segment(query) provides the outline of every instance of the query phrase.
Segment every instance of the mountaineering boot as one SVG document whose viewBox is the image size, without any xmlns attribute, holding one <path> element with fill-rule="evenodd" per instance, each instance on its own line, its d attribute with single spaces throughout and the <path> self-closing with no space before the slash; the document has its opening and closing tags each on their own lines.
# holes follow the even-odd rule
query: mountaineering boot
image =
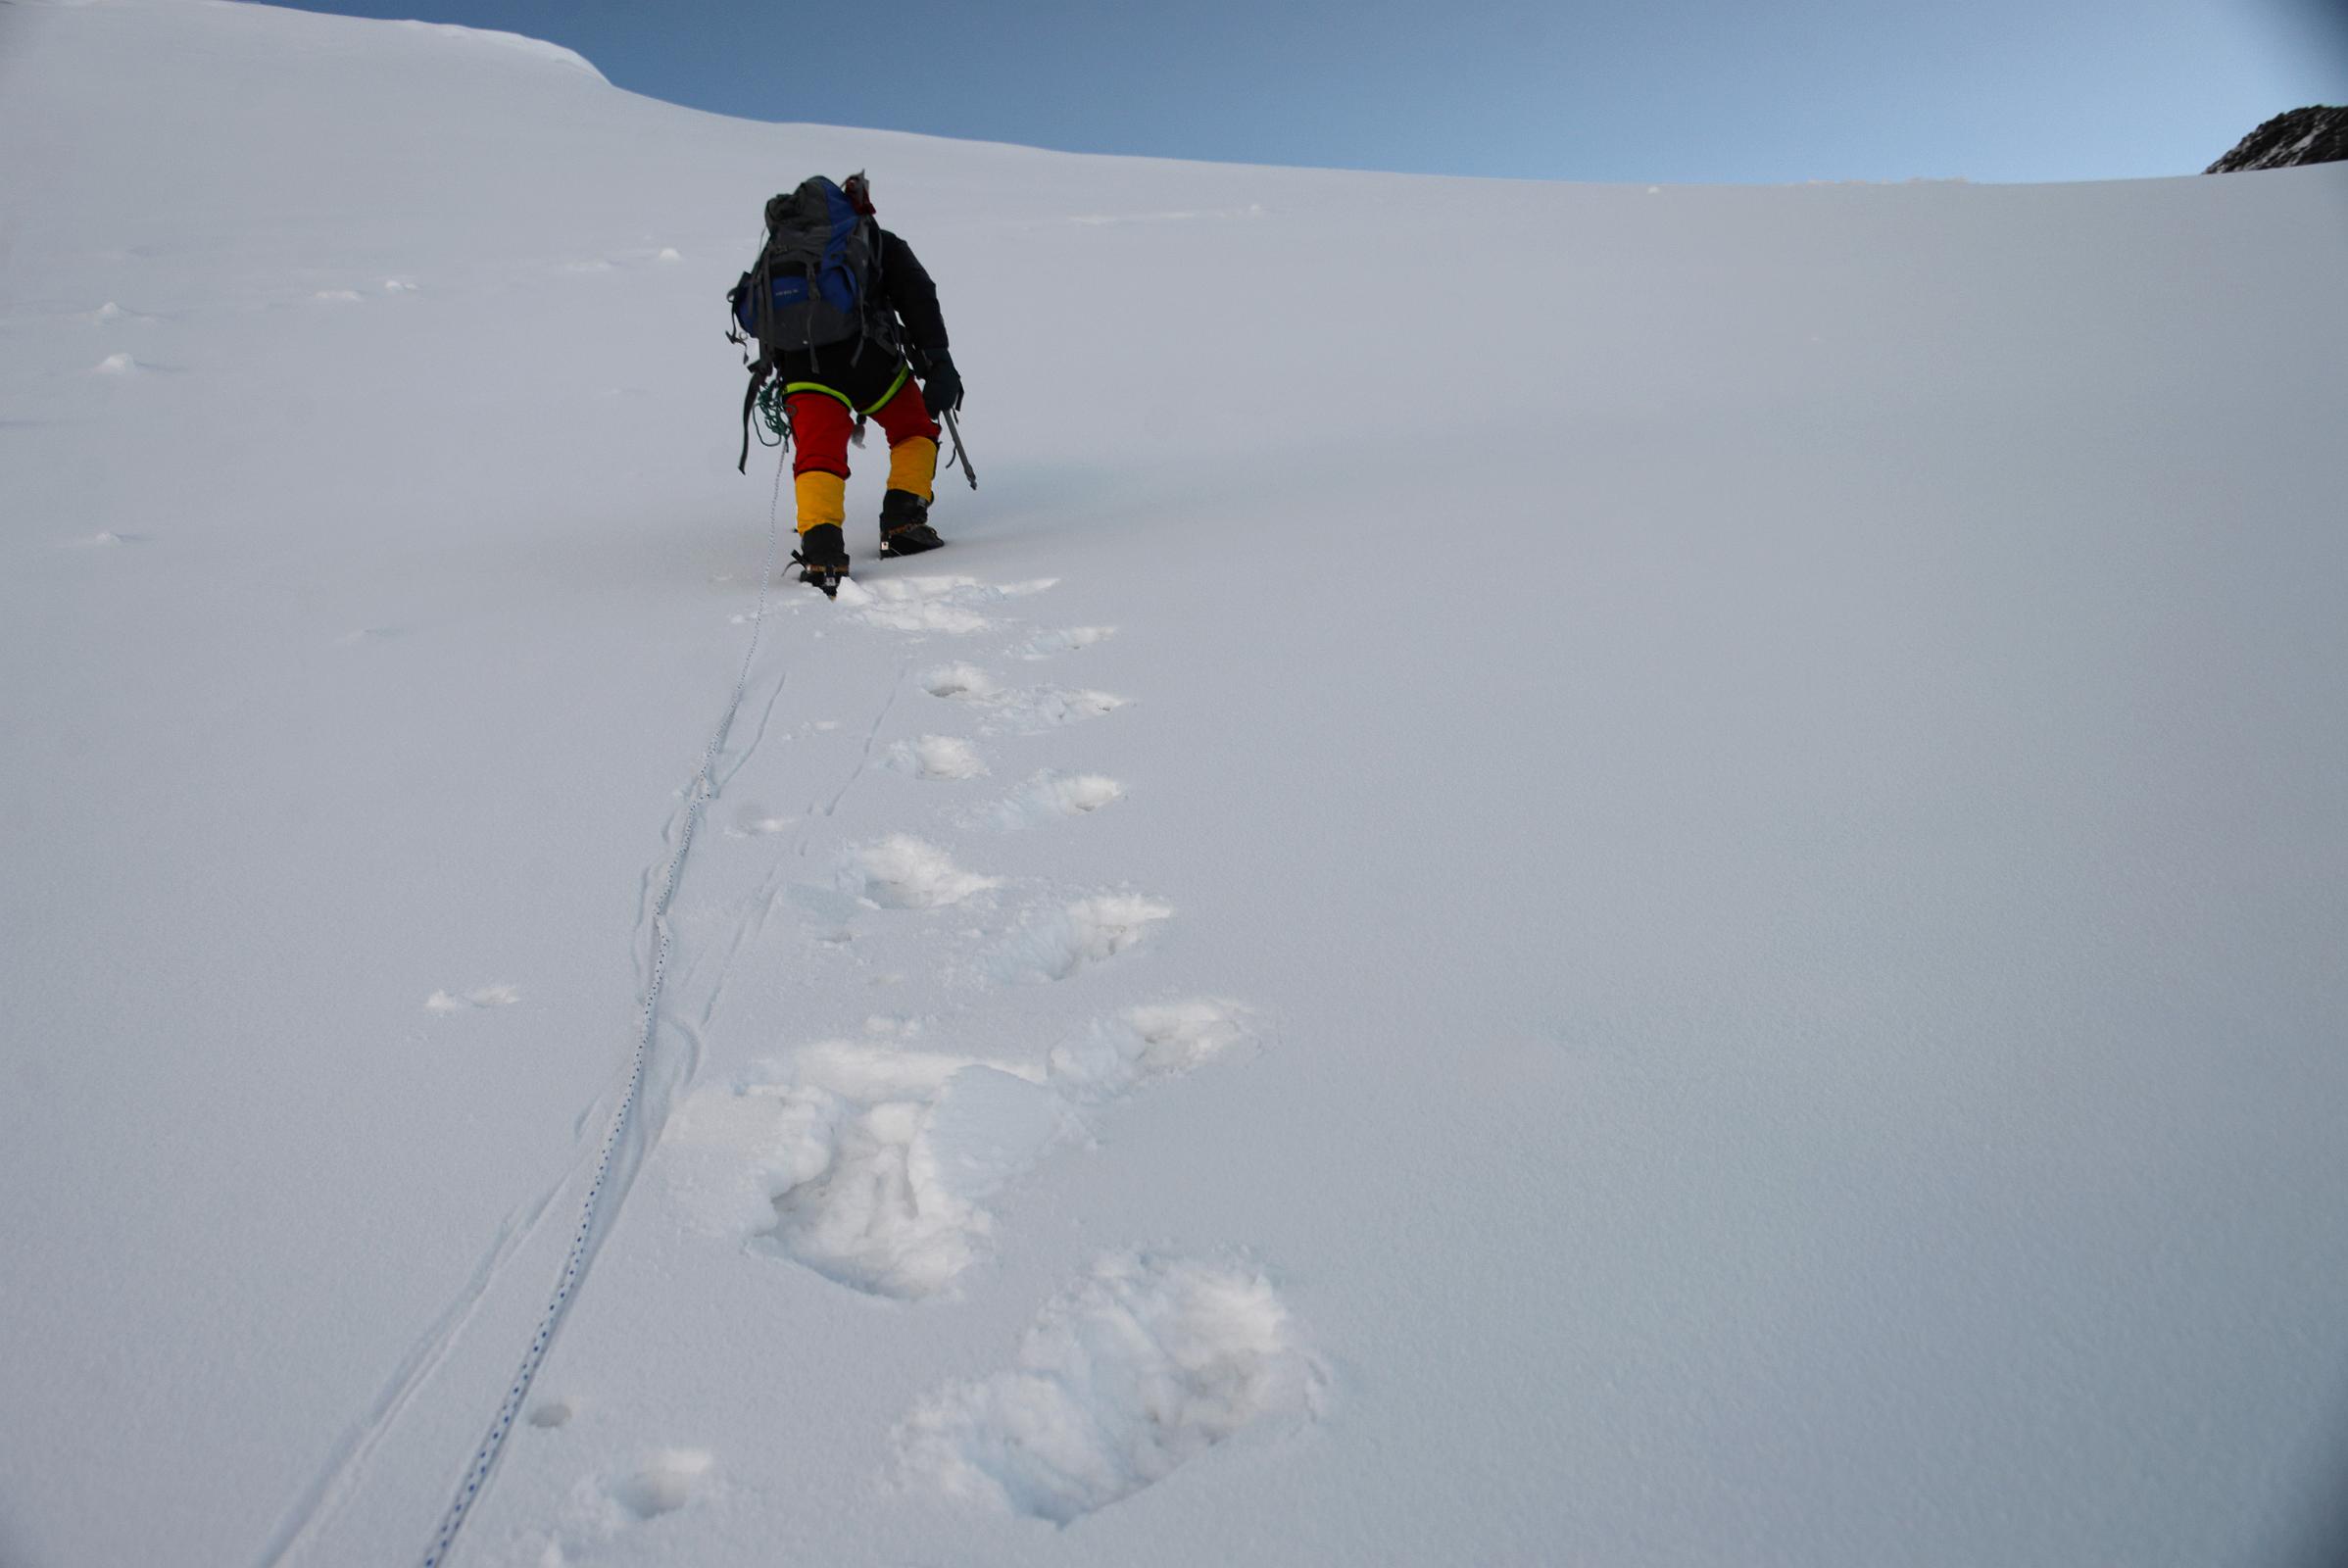
<svg viewBox="0 0 2348 1568">
<path fill-rule="evenodd" d="M 881 554 L 884 558 L 916 554 L 940 547 L 944 542 L 926 520 L 929 503 L 911 491 L 891 488 L 885 492 L 880 513 Z"/>
<path fill-rule="evenodd" d="M 833 523 L 820 523 L 802 532 L 800 549 L 793 553 L 792 560 L 801 565 L 800 581 L 816 587 L 829 598 L 836 597 L 839 581 L 849 572 L 850 563 L 841 528 Z"/>
</svg>

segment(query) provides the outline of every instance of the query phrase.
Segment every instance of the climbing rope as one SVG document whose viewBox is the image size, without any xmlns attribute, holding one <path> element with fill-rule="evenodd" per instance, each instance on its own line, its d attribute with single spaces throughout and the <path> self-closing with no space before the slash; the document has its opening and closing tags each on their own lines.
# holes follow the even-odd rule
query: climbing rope
<svg viewBox="0 0 2348 1568">
<path fill-rule="evenodd" d="M 756 408 L 762 423 L 775 439 L 769 442 L 763 434 L 758 437 L 761 446 L 776 447 L 787 445 L 792 433 L 789 412 L 785 405 L 786 394 L 780 375 L 764 382 L 757 396 Z"/>
<path fill-rule="evenodd" d="M 682 828 L 652 916 L 657 942 L 644 1002 L 641 1028 L 625 1089 L 611 1120 L 564 1267 L 532 1341 L 485 1437 L 473 1456 L 423 1560 L 423 1568 L 444 1568 L 460 1529 L 484 1489 L 563 1315 L 591 1260 L 599 1210 L 616 1151 L 634 1118 L 651 1050 L 671 944 L 668 910 L 704 808 L 712 792 L 710 771 L 743 701 L 760 638 L 779 533 L 779 504 L 784 466 L 778 463 L 759 587 L 751 635 L 726 711 L 712 732 L 687 795 Z"/>
</svg>

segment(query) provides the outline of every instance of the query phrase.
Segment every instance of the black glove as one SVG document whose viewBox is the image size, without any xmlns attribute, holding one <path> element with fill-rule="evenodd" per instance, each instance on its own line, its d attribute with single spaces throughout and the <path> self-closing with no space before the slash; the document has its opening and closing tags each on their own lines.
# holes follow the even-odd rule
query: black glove
<svg viewBox="0 0 2348 1568">
<path fill-rule="evenodd" d="M 929 373 L 920 384 L 923 400 L 931 418 L 942 418 L 947 413 L 959 409 L 963 396 L 962 381 L 951 359 L 943 354 L 930 356 Z"/>
</svg>

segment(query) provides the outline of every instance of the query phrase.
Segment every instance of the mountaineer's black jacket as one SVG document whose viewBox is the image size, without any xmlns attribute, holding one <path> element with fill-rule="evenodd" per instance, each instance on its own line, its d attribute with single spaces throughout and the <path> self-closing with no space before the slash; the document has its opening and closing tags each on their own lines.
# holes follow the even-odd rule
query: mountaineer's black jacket
<svg viewBox="0 0 2348 1568">
<path fill-rule="evenodd" d="M 886 398 L 902 367 L 909 363 L 916 376 L 926 378 L 932 364 L 949 356 L 949 339 L 934 282 L 908 244 L 897 235 L 876 225 L 877 249 L 868 304 L 873 333 L 864 339 L 780 353 L 775 360 L 776 376 L 785 384 L 811 384 L 836 391 L 861 412 Z"/>
</svg>

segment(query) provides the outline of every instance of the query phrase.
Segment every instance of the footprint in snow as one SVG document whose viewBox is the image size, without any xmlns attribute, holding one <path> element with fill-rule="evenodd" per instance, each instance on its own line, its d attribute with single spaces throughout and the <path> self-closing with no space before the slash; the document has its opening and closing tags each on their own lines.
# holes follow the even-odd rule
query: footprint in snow
<svg viewBox="0 0 2348 1568">
<path fill-rule="evenodd" d="M 1013 794 L 975 812 L 973 820 L 1003 832 L 1028 828 L 1094 812 L 1124 798 L 1124 786 L 1112 778 L 1096 774 L 1068 774 L 1047 771 L 1037 774 Z"/>
<path fill-rule="evenodd" d="M 732 837 L 758 837 L 783 832 L 800 820 L 797 816 L 783 814 L 770 809 L 760 803 L 746 801 L 734 808 L 731 825 L 725 830 Z"/>
<path fill-rule="evenodd" d="M 1150 1084 L 1191 1071 L 1250 1039 L 1246 1012 L 1228 1003 L 1198 1000 L 1126 1009 L 1052 1049 L 1043 1070 L 906 1047 L 918 1027 L 880 1017 L 867 1022 L 867 1040 L 822 1042 L 761 1068 L 734 1089 L 704 1089 L 685 1102 L 665 1148 L 671 1189 L 698 1229 L 793 1262 L 853 1290 L 905 1300 L 943 1293 L 984 1252 L 995 1222 L 986 1202 L 1061 1144 L 1084 1137 L 1086 1118 Z"/>
<path fill-rule="evenodd" d="M 704 1449 L 669 1449 L 651 1456 L 641 1467 L 607 1484 L 607 1495 L 628 1515 L 640 1522 L 677 1511 L 709 1494 L 713 1486 L 713 1456 Z"/>
<path fill-rule="evenodd" d="M 703 1230 L 746 1243 L 753 1251 L 794 1261 L 838 1284 L 875 1296 L 916 1300 L 944 1291 L 974 1260 L 993 1225 L 982 1200 L 1074 1128 L 1066 1102 L 1043 1084 L 973 1057 L 905 1051 L 899 1043 L 832 1042 L 807 1047 L 733 1090 L 703 1090 L 686 1101 L 675 1125 L 669 1164 L 674 1191 Z"/>
<path fill-rule="evenodd" d="M 1218 1056 L 1249 1044 L 1256 1037 L 1248 1010 L 1235 1003 L 1210 999 L 1137 1005 L 1096 1022 L 1080 1036 L 1053 1047 L 1048 1056 L 1047 1079 L 1055 1091 L 1075 1104 L 1098 1105 L 1119 1100 L 1147 1084 L 1186 1074 Z"/>
<path fill-rule="evenodd" d="M 990 961 L 995 977 L 1011 984 L 1060 982 L 1140 945 L 1155 925 L 1173 915 L 1172 906 L 1139 895 L 1111 894 L 1085 898 L 1028 919 L 999 945 Z"/>
<path fill-rule="evenodd" d="M 530 1562 L 536 1568 L 559 1568 L 604 1560 L 627 1560 L 645 1548 L 641 1543 L 629 1545 L 629 1538 L 648 1523 L 717 1497 L 722 1490 L 713 1455 L 709 1450 L 679 1447 L 653 1451 L 617 1472 L 590 1476 L 576 1483 L 563 1502 L 554 1529 L 522 1538 L 523 1555 L 514 1560 Z"/>
<path fill-rule="evenodd" d="M 885 575 L 866 580 L 852 577 L 843 581 L 837 602 L 863 623 L 898 632 L 964 635 L 989 629 L 997 623 L 981 611 L 1003 600 L 1052 587 L 1053 579 L 1006 586 L 987 584 L 969 576 L 932 575 L 907 576 Z"/>
<path fill-rule="evenodd" d="M 1006 688 L 979 666 L 958 662 L 929 670 L 920 677 L 921 686 L 934 697 L 966 704 L 978 710 L 991 727 L 1016 733 L 1041 733 L 1061 725 L 1101 716 L 1126 705 L 1128 700 L 1105 692 L 1051 686 Z"/>
<path fill-rule="evenodd" d="M 970 742 L 954 737 L 925 734 L 914 739 L 894 743 L 884 757 L 885 765 L 923 780 L 963 780 L 985 775 L 989 771 L 983 757 Z"/>
<path fill-rule="evenodd" d="M 1026 1332 L 1008 1369 L 982 1380 L 949 1385 L 919 1404 L 896 1432 L 905 1473 L 950 1494 L 1062 1526 L 1144 1489 L 1243 1432 L 1299 1428 L 1321 1415 L 1330 1376 L 1272 1282 L 1246 1263 L 1118 1252 L 1098 1259 L 1087 1276 L 1047 1303 Z"/>
<path fill-rule="evenodd" d="M 923 689 L 933 696 L 949 700 L 982 704 L 999 697 L 1003 689 L 986 671 L 968 663 L 954 663 L 932 669 L 920 677 Z"/>
<path fill-rule="evenodd" d="M 975 894 L 999 886 L 1001 879 L 960 870 L 944 850 L 909 835 L 898 834 L 851 851 L 843 883 L 869 902 L 884 908 L 926 909 L 957 904 Z"/>
</svg>

